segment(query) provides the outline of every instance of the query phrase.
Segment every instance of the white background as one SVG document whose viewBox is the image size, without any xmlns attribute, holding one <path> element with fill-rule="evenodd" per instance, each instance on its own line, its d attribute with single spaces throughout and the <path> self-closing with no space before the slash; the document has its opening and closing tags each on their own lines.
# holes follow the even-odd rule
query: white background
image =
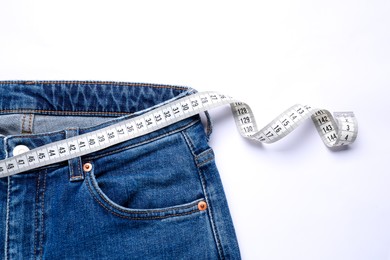
<svg viewBox="0 0 390 260">
<path fill-rule="evenodd" d="M 286 138 L 274 145 L 257 145 L 242 139 L 236 130 L 229 106 L 211 111 L 215 126 L 210 144 L 216 152 L 216 159 L 224 185 L 237 233 L 243 259 L 300 259 L 341 259 L 365 260 L 390 259 L 390 192 L 389 157 L 390 102 L 389 97 L 390 77 L 390 2 L 377 0 L 281 1 L 81 1 L 2 1 L 0 3 L 0 79 L 57 80 L 107 80 L 187 85 L 200 90 L 214 90 L 233 96 L 251 105 L 260 126 L 264 126 L 285 109 L 297 102 L 334 111 L 353 110 L 358 118 L 360 127 L 358 140 L 346 150 L 334 152 L 324 147 L 312 123 L 308 121 Z"/>
</svg>

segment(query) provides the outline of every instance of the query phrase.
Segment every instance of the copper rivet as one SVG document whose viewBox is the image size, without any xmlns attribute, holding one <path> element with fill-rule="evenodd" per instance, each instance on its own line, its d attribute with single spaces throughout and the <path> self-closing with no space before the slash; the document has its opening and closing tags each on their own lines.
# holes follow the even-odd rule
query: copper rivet
<svg viewBox="0 0 390 260">
<path fill-rule="evenodd" d="M 86 172 L 88 172 L 92 170 L 92 164 L 90 163 L 85 163 L 83 166 L 83 170 Z"/>
<path fill-rule="evenodd" d="M 198 209 L 201 211 L 203 211 L 207 209 L 207 203 L 204 201 L 200 201 L 198 204 Z"/>
</svg>

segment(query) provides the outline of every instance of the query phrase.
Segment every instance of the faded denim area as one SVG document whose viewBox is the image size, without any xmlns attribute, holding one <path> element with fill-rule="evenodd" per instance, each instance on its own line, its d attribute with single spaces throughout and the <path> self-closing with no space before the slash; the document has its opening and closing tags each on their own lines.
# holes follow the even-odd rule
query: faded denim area
<svg viewBox="0 0 390 260">
<path fill-rule="evenodd" d="M 240 259 L 239 249 L 224 192 L 214 160 L 214 154 L 207 142 L 207 137 L 199 116 L 194 116 L 151 133 L 81 157 L 0 179 L 0 254 L 3 259 Z M 192 88 L 165 85 L 115 82 L 9 81 L 0 83 L 0 159 L 13 156 L 16 147 L 23 145 L 30 149 L 99 129 L 140 114 L 195 92 Z"/>
</svg>

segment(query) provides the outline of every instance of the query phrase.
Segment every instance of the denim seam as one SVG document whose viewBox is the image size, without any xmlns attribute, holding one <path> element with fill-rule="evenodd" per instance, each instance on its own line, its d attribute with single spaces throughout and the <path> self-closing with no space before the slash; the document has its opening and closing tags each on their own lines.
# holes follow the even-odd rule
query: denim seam
<svg viewBox="0 0 390 260">
<path fill-rule="evenodd" d="M 4 138 L 7 139 L 24 138 L 28 137 L 30 139 L 35 137 L 50 136 L 54 135 L 63 134 L 65 133 L 65 130 L 60 130 L 62 131 L 47 133 L 37 134 L 21 135 L 23 134 L 7 136 Z"/>
<path fill-rule="evenodd" d="M 107 111 L 103 111 L 83 110 L 77 110 L 73 111 L 67 110 L 55 110 L 35 109 L 2 109 L 1 111 L 0 109 L 0 114 L 5 113 L 32 113 L 36 112 L 41 113 L 49 113 L 53 114 L 70 115 L 82 115 L 86 114 L 88 115 L 103 114 L 116 115 L 130 115 L 134 113 L 128 112 L 123 112 Z"/>
<path fill-rule="evenodd" d="M 185 131 L 182 131 L 182 134 L 194 158 L 196 158 L 195 149 L 194 145 L 191 139 Z M 195 162 L 196 164 L 196 159 Z"/>
<path fill-rule="evenodd" d="M 35 137 L 48 136 L 56 135 L 61 134 L 66 135 L 65 130 L 60 130 L 62 131 L 49 132 L 38 134 L 32 134 L 26 135 L 20 134 L 16 135 L 6 136 L 4 139 L 24 138 L 27 137 L 30 139 Z M 69 130 L 77 130 L 77 128 L 66 128 Z"/>
<path fill-rule="evenodd" d="M 43 248 L 44 230 L 44 225 L 45 217 L 44 213 L 45 199 L 46 183 L 47 169 L 43 172 L 43 188 L 41 206 L 41 229 L 40 246 L 40 259 L 43 259 Z"/>
<path fill-rule="evenodd" d="M 128 146 L 124 147 L 105 153 L 101 154 L 91 157 L 85 157 L 84 160 L 93 160 L 99 158 L 119 152 L 133 148 L 139 146 L 152 142 L 165 137 L 169 135 L 177 133 L 183 131 L 183 130 L 188 128 L 199 122 L 199 119 L 196 120 L 191 122 L 179 128 L 168 132 L 157 136 L 153 138 L 138 143 L 132 144 Z"/>
<path fill-rule="evenodd" d="M 4 246 L 5 254 L 5 260 L 9 259 L 8 258 L 9 250 L 9 233 L 10 215 L 10 202 L 11 184 L 11 176 L 8 176 L 7 179 L 8 186 L 7 189 L 7 197 L 6 216 L 6 221 L 5 248 Z M 7 138 L 4 138 L 3 141 L 3 145 L 5 149 L 5 157 L 8 158 L 8 145 L 5 139 Z"/>
<path fill-rule="evenodd" d="M 199 167 L 198 170 L 198 172 L 200 176 L 202 185 L 204 190 L 205 195 L 207 204 L 210 206 L 208 207 L 209 213 L 209 217 L 210 217 L 213 234 L 216 241 L 218 252 L 219 255 L 221 259 L 224 259 L 224 255 L 223 250 L 217 229 L 216 224 L 214 220 L 212 207 L 212 203 L 210 203 L 207 193 L 207 189 L 202 170 L 201 171 Z"/>
<path fill-rule="evenodd" d="M 11 176 L 9 176 L 7 177 L 8 181 L 7 196 L 6 217 L 6 229 L 5 246 L 4 251 L 5 249 L 5 260 L 9 259 L 8 258 L 9 250 L 9 226 L 10 222 L 9 218 L 10 212 L 10 201 L 11 183 Z"/>
<path fill-rule="evenodd" d="M 8 85 L 13 84 L 22 83 L 26 85 L 43 84 L 71 84 L 76 85 L 74 84 L 85 85 L 104 85 L 119 86 L 140 87 L 164 88 L 167 89 L 186 90 L 189 88 L 182 86 L 164 85 L 148 83 L 130 83 L 124 82 L 104 81 L 0 81 L 0 84 L 6 84 Z"/>
<path fill-rule="evenodd" d="M 33 254 L 35 257 L 37 250 L 37 244 L 39 239 L 38 238 L 38 207 L 37 207 L 39 199 L 40 180 L 40 174 L 37 174 L 36 177 L 36 189 L 35 206 L 35 212 L 34 217 L 35 215 L 34 224 L 35 229 L 34 240 L 34 250 Z"/>
<path fill-rule="evenodd" d="M 134 220 L 150 220 L 163 219 L 180 216 L 190 215 L 201 211 L 198 210 L 195 210 L 188 212 L 172 214 L 168 214 L 163 216 L 147 217 L 134 217 L 126 216 L 119 214 L 114 211 L 110 209 L 99 201 L 99 200 L 94 194 L 88 180 L 87 183 L 88 189 L 89 189 L 92 196 L 97 203 L 112 214 L 119 217 Z M 131 214 L 133 213 L 129 213 L 127 214 Z M 194 205 L 190 206 L 193 207 Z"/>
<path fill-rule="evenodd" d="M 195 154 L 194 149 L 194 145 L 192 140 L 188 134 L 184 131 L 182 131 L 182 133 L 190 150 L 193 155 L 193 159 L 196 166 L 197 166 L 199 178 L 200 178 L 202 187 L 206 202 L 209 206 L 208 207 L 208 211 L 210 219 L 212 231 L 213 231 L 214 238 L 216 242 L 218 253 L 221 259 L 224 259 L 223 253 L 223 249 L 220 241 L 215 222 L 213 216 L 212 203 L 210 203 L 208 196 L 206 184 L 205 180 L 203 176 L 203 172 L 200 170 L 200 166 L 197 164 L 197 160 L 198 156 Z M 213 150 L 209 149 L 210 150 L 204 154 L 206 154 L 211 151 Z M 199 154 L 202 155 L 203 152 Z"/>
</svg>

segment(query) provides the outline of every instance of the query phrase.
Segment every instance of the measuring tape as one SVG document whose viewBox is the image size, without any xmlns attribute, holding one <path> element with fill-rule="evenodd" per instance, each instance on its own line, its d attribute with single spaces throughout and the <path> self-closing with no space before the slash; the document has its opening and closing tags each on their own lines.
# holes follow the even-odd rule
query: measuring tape
<svg viewBox="0 0 390 260">
<path fill-rule="evenodd" d="M 329 147 L 345 146 L 352 143 L 356 139 L 358 130 L 356 118 L 352 112 L 335 113 L 334 118 L 329 111 L 322 109 L 315 109 L 309 106 L 295 105 L 288 109 L 262 129 L 258 129 L 252 110 L 248 105 L 233 98 L 216 92 L 199 92 L 167 104 L 136 117 L 119 122 L 98 130 L 38 147 L 29 151 L 0 161 L 0 177 L 5 177 L 88 154 L 152 132 L 189 117 L 194 115 L 226 104 L 230 104 L 238 131 L 244 137 L 263 143 L 272 143 L 281 139 L 290 133 L 306 119 L 311 117 L 324 143 Z"/>
</svg>

